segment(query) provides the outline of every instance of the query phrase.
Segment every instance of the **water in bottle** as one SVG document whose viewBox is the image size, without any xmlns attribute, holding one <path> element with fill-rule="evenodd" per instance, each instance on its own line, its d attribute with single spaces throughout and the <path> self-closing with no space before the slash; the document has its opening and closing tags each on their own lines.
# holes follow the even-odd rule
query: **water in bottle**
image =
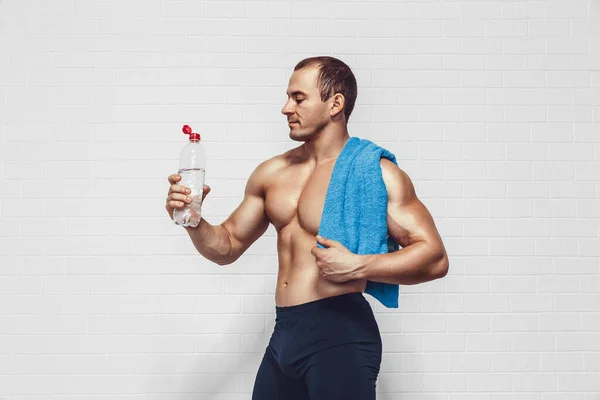
<svg viewBox="0 0 600 400">
<path fill-rule="evenodd" d="M 200 143 L 200 134 L 196 133 L 192 133 L 192 128 L 185 124 L 182 130 L 184 134 L 189 134 L 189 143 L 181 150 L 178 173 L 182 178 L 177 184 L 188 188 L 192 191 L 188 196 L 192 198 L 192 203 L 184 203 L 184 207 L 180 208 L 175 208 L 173 212 L 173 219 L 175 224 L 186 227 L 196 227 L 200 223 L 201 217 L 202 198 L 205 179 L 206 155 L 204 148 Z"/>
</svg>

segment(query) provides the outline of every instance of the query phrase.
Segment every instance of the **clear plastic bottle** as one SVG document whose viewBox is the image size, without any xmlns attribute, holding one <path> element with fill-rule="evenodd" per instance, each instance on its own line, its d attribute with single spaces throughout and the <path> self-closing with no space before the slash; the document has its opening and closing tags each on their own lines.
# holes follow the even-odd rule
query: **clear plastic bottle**
<svg viewBox="0 0 600 400">
<path fill-rule="evenodd" d="M 182 130 L 184 134 L 189 134 L 189 142 L 182 150 L 180 155 L 179 168 L 178 173 L 182 178 L 177 184 L 190 188 L 191 192 L 189 195 L 192 199 L 192 203 L 186 203 L 182 209 L 175 208 L 173 212 L 173 219 L 175 224 L 187 227 L 196 227 L 200 223 L 201 217 L 202 197 L 205 178 L 206 158 L 206 151 L 200 143 L 200 133 L 193 133 L 190 126 L 184 125 Z"/>
</svg>

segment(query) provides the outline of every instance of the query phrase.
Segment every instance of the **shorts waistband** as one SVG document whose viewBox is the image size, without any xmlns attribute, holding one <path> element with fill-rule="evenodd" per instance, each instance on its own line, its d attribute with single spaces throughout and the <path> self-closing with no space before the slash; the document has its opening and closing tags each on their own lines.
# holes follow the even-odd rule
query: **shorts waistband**
<svg viewBox="0 0 600 400">
<path fill-rule="evenodd" d="M 352 306 L 358 303 L 365 303 L 367 302 L 362 293 L 363 292 L 352 292 L 344 294 L 328 297 L 292 306 L 276 306 L 276 315 L 280 317 L 284 317 L 308 311 L 322 309 L 337 305 Z"/>
</svg>

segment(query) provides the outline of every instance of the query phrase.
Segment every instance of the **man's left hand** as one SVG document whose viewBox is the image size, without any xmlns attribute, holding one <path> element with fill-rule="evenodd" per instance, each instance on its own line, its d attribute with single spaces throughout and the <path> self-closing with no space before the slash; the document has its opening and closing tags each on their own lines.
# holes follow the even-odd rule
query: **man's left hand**
<svg viewBox="0 0 600 400">
<path fill-rule="evenodd" d="M 311 249 L 311 253 L 316 259 L 316 264 L 320 271 L 321 276 L 330 281 L 340 283 L 360 278 L 360 275 L 363 268 L 363 258 L 349 250 L 338 241 L 317 236 L 317 241 L 327 248 L 320 248 L 316 246 Z"/>
</svg>

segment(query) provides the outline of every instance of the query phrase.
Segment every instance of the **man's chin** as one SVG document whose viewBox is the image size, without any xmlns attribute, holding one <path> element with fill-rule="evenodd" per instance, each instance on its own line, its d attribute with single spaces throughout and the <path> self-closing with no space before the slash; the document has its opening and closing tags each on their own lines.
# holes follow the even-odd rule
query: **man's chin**
<svg viewBox="0 0 600 400">
<path fill-rule="evenodd" d="M 302 142 L 306 141 L 307 137 L 308 136 L 304 135 L 300 132 L 290 129 L 289 135 L 290 139 L 291 139 L 295 141 L 302 141 Z"/>
</svg>

